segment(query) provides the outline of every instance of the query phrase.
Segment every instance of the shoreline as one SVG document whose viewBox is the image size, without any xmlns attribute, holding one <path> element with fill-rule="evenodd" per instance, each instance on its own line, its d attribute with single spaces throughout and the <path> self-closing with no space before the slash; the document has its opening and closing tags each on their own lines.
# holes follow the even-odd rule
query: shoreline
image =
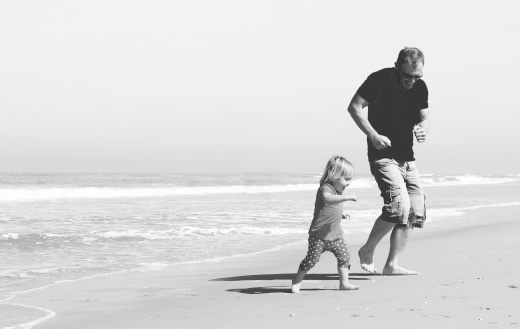
<svg viewBox="0 0 520 329">
<path fill-rule="evenodd" d="M 378 293 L 389 301 L 409 287 L 418 285 L 434 295 L 436 289 L 454 287 L 460 290 L 469 286 L 470 279 L 450 283 L 450 275 L 438 271 L 426 258 L 440 258 L 430 249 L 442 249 L 444 245 L 460 245 L 457 249 L 486 258 L 468 266 L 465 256 L 456 262 L 443 261 L 443 266 L 462 267 L 462 271 L 454 271 L 453 275 L 459 278 L 485 270 L 493 260 L 494 253 L 480 244 L 489 232 L 494 232 L 491 245 L 505 241 L 511 243 L 515 240 L 505 237 L 520 229 L 520 206 L 469 209 L 464 215 L 436 221 L 429 232 L 428 227 L 414 234 L 401 260 L 403 266 L 419 270 L 420 275 L 411 277 L 388 277 L 366 273 L 360 268 L 357 253 L 361 243 L 349 242 L 352 257 L 350 281 L 362 288 L 355 292 L 337 292 L 337 274 L 333 255 L 325 252 L 318 264 L 305 278 L 300 295 L 290 294 L 290 281 L 306 251 L 306 245 L 298 243 L 278 250 L 240 257 L 234 257 L 215 262 L 171 265 L 166 268 L 120 273 L 58 284 L 18 295 L 0 305 L 17 304 L 49 311 L 56 314 L 31 323 L 34 328 L 126 328 L 136 323 L 141 323 L 136 327 L 170 328 L 173 320 L 176 325 L 198 328 L 214 327 L 233 328 L 244 327 L 244 321 L 257 318 L 258 326 L 246 322 L 248 327 L 280 328 L 294 325 L 309 326 L 314 320 L 305 315 L 312 313 L 315 300 L 332 307 L 326 311 L 330 318 L 315 315 L 325 323 L 343 315 L 339 310 L 348 309 L 351 321 L 373 325 L 376 318 L 384 318 L 388 321 L 396 320 L 382 302 L 373 302 Z M 520 306 L 520 289 L 507 288 L 507 284 L 502 284 L 502 294 L 517 293 L 507 308 L 502 305 L 502 310 L 510 313 L 503 319 L 514 323 L 520 323 L 520 315 L 511 309 Z M 404 313 L 420 314 L 429 301 L 450 300 L 460 308 L 468 298 L 463 296 L 430 298 L 422 296 L 423 302 L 414 308 L 403 306 Z M 519 286 L 518 260 L 507 263 L 500 261 L 500 265 L 509 269 L 505 274 L 510 286 Z M 387 236 L 376 250 L 376 266 L 382 267 L 388 248 Z M 446 317 L 432 316 L 415 319 L 419 321 L 435 318 L 437 323 L 443 319 L 453 319 L 456 314 L 441 307 L 438 312 L 450 313 Z M 277 314 L 278 322 L 256 317 L 260 314 Z M 509 250 L 500 250 L 501 255 L 506 252 L 514 256 L 519 247 L 514 242 Z M 214 308 L 221 310 L 223 314 L 211 312 L 202 316 L 203 311 Z M 484 317 L 477 317 L 472 327 L 483 324 Z M 499 299 L 490 295 L 485 297 L 498 303 Z M 332 299 L 339 304 L 336 308 L 329 304 Z M 241 321 L 228 319 L 234 313 Z M 453 256 L 459 252 L 452 250 L 448 253 L 444 255 Z M 223 325 L 212 326 L 215 318 Z M 18 325 L 12 328 L 27 328 L 31 325 Z M 353 295 L 364 303 L 351 301 Z M 490 313 L 494 308 L 480 306 Z M 260 305 L 246 307 L 249 302 Z M 282 308 L 288 311 L 279 315 Z M 432 277 L 432 273 L 438 274 L 438 278 Z M 371 315 L 375 307 L 377 315 Z M 482 278 L 492 275 L 487 273 Z"/>
</svg>

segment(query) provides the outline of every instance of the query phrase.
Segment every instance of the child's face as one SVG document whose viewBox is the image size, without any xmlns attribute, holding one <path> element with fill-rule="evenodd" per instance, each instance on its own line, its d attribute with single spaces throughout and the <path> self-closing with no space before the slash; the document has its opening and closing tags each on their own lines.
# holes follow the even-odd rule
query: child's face
<svg viewBox="0 0 520 329">
<path fill-rule="evenodd" d="M 337 178 L 333 178 L 332 177 L 331 182 L 333 186 L 337 191 L 342 193 L 346 187 L 348 187 L 350 184 L 351 180 L 344 177 L 341 177 Z"/>
</svg>

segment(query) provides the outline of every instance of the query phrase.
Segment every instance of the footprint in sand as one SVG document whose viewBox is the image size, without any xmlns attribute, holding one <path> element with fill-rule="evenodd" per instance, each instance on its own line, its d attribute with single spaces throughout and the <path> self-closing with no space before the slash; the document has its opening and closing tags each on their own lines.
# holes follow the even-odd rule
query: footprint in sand
<svg viewBox="0 0 520 329">
<path fill-rule="evenodd" d="M 450 318 L 450 316 L 446 315 L 438 314 L 434 314 L 430 315 L 424 314 L 423 317 L 437 317 Z"/>
<path fill-rule="evenodd" d="M 422 311 L 421 309 L 396 309 L 396 311 L 409 311 L 413 312 Z"/>
</svg>

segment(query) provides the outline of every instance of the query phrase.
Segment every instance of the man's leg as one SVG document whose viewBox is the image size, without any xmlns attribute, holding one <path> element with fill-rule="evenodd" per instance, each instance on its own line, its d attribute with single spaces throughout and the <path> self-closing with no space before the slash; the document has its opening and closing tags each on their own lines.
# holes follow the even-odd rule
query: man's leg
<svg viewBox="0 0 520 329">
<path fill-rule="evenodd" d="M 413 162 L 409 162 L 406 179 L 407 189 L 409 196 L 411 205 L 410 209 L 409 218 L 409 222 L 411 222 L 414 227 L 423 228 L 426 217 L 426 213 L 425 198 L 418 170 L 414 160 Z"/>
<path fill-rule="evenodd" d="M 393 231 L 390 238 L 390 249 L 388 258 L 383 271 L 383 275 L 414 275 L 419 274 L 415 271 L 409 270 L 403 268 L 398 265 L 399 257 L 405 248 L 409 238 L 413 231 L 413 227 L 417 225 L 419 220 L 421 227 L 424 220 L 424 199 L 420 179 L 415 162 L 408 162 L 401 168 L 405 170 L 406 189 L 403 188 L 401 193 L 404 208 L 410 210 L 407 212 L 403 212 L 404 218 L 408 218 L 408 227 L 396 226 Z"/>
<path fill-rule="evenodd" d="M 418 272 L 402 268 L 398 264 L 399 257 L 404 250 L 406 246 L 407 242 L 414 229 L 400 226 L 396 226 L 393 230 L 390 239 L 390 248 L 389 255 L 387 261 L 383 270 L 383 275 L 417 275 Z"/>
<path fill-rule="evenodd" d="M 378 244 L 385 235 L 392 231 L 390 242 L 390 252 L 382 274 L 416 274 L 415 272 L 404 269 L 398 266 L 398 261 L 400 254 L 404 251 L 410 232 L 405 230 L 408 226 L 408 218 L 410 207 L 410 200 L 406 184 L 406 177 L 407 163 L 390 159 L 382 159 L 370 163 L 372 172 L 384 199 L 383 213 L 377 219 L 373 227 L 366 244 L 360 249 L 359 254 L 362 268 L 371 273 L 378 273 L 373 264 L 374 251 Z"/>
<path fill-rule="evenodd" d="M 375 249 L 380 241 L 385 236 L 394 228 L 395 224 L 383 220 L 382 215 L 377 218 L 374 224 L 369 236 L 368 240 L 364 246 L 360 248 L 358 254 L 360 258 L 361 266 L 365 271 L 372 273 L 378 273 L 378 271 L 375 267 L 373 258 Z"/>
<path fill-rule="evenodd" d="M 419 274 L 415 271 L 409 270 L 403 268 L 398 265 L 399 258 L 406 246 L 409 238 L 413 231 L 413 227 L 409 221 L 409 216 L 411 205 L 410 195 L 408 193 L 406 186 L 401 186 L 400 191 L 401 215 L 402 215 L 403 223 L 394 225 L 395 226 L 390 237 L 390 248 L 388 258 L 383 271 L 383 275 L 414 275 Z"/>
</svg>

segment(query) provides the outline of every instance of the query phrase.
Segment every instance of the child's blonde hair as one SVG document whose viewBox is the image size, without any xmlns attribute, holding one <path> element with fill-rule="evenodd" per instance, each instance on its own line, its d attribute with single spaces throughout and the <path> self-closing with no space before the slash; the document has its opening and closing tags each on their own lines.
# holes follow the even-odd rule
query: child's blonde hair
<svg viewBox="0 0 520 329">
<path fill-rule="evenodd" d="M 328 161 L 323 174 L 320 180 L 320 186 L 331 181 L 332 178 L 337 178 L 344 177 L 349 181 L 354 175 L 354 168 L 352 164 L 348 160 L 341 156 L 335 155 Z"/>
</svg>

